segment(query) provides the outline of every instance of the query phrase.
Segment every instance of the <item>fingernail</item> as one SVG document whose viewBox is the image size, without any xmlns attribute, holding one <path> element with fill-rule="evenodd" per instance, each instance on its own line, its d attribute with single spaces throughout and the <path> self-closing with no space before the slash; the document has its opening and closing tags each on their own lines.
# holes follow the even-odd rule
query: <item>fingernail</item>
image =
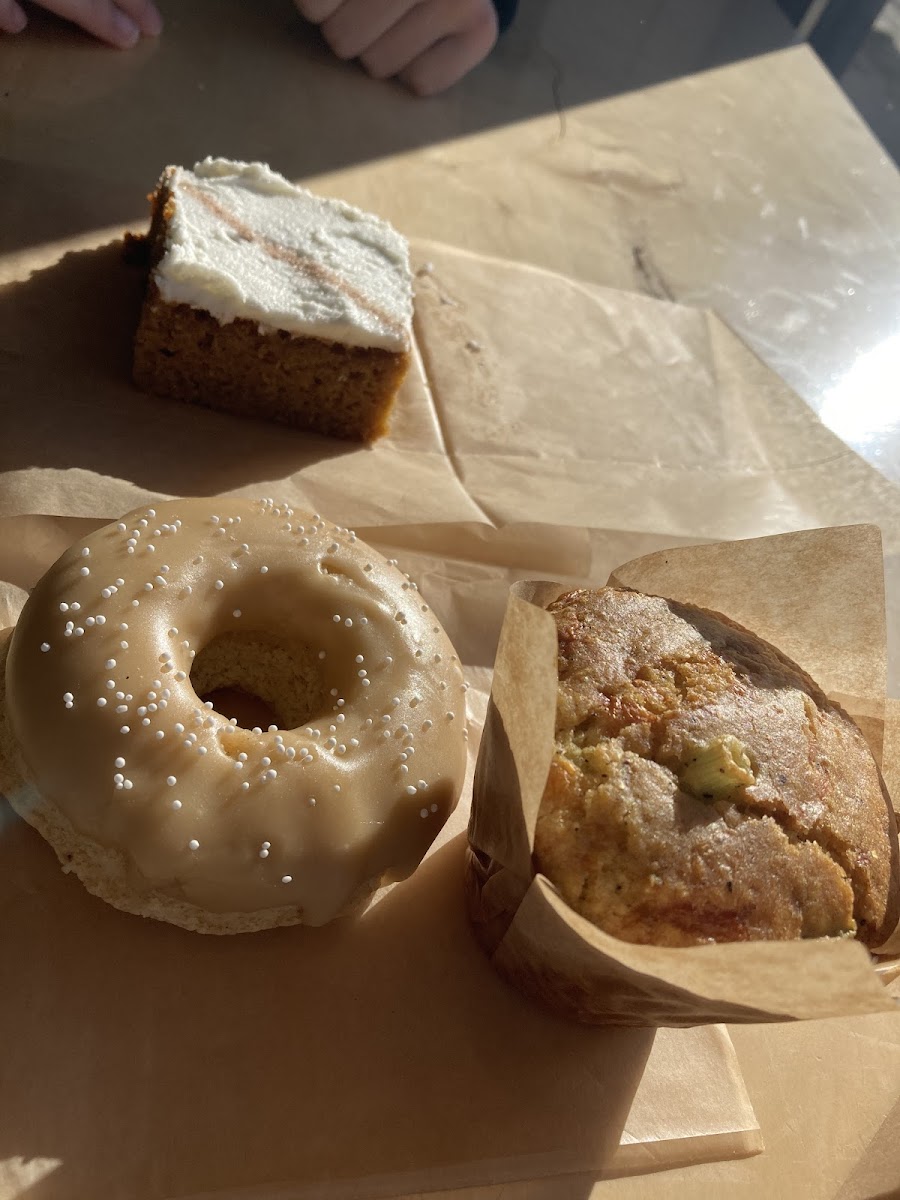
<svg viewBox="0 0 900 1200">
<path fill-rule="evenodd" d="M 133 20 L 118 8 L 113 14 L 113 27 L 117 44 L 127 48 L 135 45 L 140 36 L 140 30 Z"/>
<path fill-rule="evenodd" d="M 157 37 L 161 34 L 163 27 L 163 22 L 160 14 L 157 9 L 151 7 L 144 16 L 143 31 L 146 36 Z"/>
<path fill-rule="evenodd" d="M 27 18 L 25 14 L 21 9 L 17 10 L 14 9 L 9 18 L 7 27 L 10 34 L 15 34 L 20 33 L 26 28 L 27 22 Z"/>
</svg>

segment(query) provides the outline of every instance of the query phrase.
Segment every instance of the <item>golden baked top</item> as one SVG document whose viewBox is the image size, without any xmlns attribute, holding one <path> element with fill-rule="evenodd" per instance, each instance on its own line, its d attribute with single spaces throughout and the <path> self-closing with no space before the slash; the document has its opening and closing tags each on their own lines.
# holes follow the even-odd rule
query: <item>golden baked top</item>
<svg viewBox="0 0 900 1200">
<path fill-rule="evenodd" d="M 857 727 L 796 664 L 763 640 L 717 613 L 626 590 L 604 588 L 568 592 L 548 606 L 558 627 L 559 671 L 556 747 L 537 824 L 534 850 L 536 867 L 554 883 L 569 904 L 606 931 L 626 941 L 676 946 L 726 940 L 779 939 L 851 934 L 874 946 L 884 939 L 893 916 L 891 866 L 893 817 L 875 761 Z"/>
</svg>

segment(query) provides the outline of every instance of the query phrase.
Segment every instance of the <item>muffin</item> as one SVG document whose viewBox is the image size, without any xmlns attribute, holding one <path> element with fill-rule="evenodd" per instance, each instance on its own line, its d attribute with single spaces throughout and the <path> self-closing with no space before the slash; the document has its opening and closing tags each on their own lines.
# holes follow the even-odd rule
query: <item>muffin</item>
<svg viewBox="0 0 900 1200">
<path fill-rule="evenodd" d="M 557 625 L 559 674 L 554 752 L 534 834 L 534 868 L 552 882 L 569 906 L 606 932 L 626 942 L 678 947 L 714 942 L 854 936 L 871 947 L 884 940 L 893 918 L 891 859 L 894 817 L 876 764 L 857 726 L 801 669 L 778 650 L 720 614 L 636 592 L 608 587 L 566 592 L 547 607 Z"/>
</svg>

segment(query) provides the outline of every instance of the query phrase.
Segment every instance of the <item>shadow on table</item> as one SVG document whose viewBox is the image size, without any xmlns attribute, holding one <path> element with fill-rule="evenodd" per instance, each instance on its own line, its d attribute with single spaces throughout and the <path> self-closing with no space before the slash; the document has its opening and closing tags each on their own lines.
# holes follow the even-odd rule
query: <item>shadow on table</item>
<svg viewBox="0 0 900 1200">
<path fill-rule="evenodd" d="M 8 250 L 145 218 L 143 198 L 166 163 L 191 163 L 210 154 L 267 162 L 294 179 L 304 178 L 556 111 L 560 113 L 560 136 L 565 136 L 564 109 L 786 46 L 794 32 L 773 0 L 636 0 L 632 3 L 585 3 L 581 0 L 523 0 L 517 20 L 489 60 L 445 96 L 420 101 L 395 83 L 370 81 L 355 64 L 338 63 L 315 30 L 301 22 L 289 0 L 195 0 L 189 5 L 168 5 L 166 31 L 158 43 L 146 42 L 126 54 L 113 52 L 38 12 L 16 53 L 22 60 L 1 98 L 8 120 L 7 153 L 15 167 L 5 184 L 7 224 L 0 237 Z M 35 157 L 35 144 L 51 148 Z"/>
<path fill-rule="evenodd" d="M 591 1030 L 549 1017 L 501 982 L 475 944 L 464 915 L 461 834 L 363 916 L 319 929 L 292 928 L 238 937 L 201 936 L 121 913 L 88 895 L 73 876 L 63 876 L 48 846 L 0 801 L 0 946 L 8 968 L 0 998 L 5 1045 L 0 1081 L 0 1159 L 59 1164 L 29 1196 L 58 1200 L 89 1196 L 156 1197 L 194 1194 L 267 1195 L 263 1185 L 281 1180 L 307 1184 L 290 1195 L 364 1197 L 602 1167 L 616 1148 L 654 1039 L 654 1031 Z"/>
<path fill-rule="evenodd" d="M 0 371 L 5 420 L 15 423 L 15 437 L 0 438 L 0 472 L 34 467 L 79 468 L 130 481 L 153 492 L 190 496 L 214 494 L 263 480 L 282 479 L 312 463 L 359 451 L 359 446 L 151 396 L 137 390 L 130 378 L 133 339 L 139 316 L 144 279 L 143 271 L 124 262 L 121 241 L 90 250 L 66 253 L 55 265 L 0 289 Z"/>
</svg>

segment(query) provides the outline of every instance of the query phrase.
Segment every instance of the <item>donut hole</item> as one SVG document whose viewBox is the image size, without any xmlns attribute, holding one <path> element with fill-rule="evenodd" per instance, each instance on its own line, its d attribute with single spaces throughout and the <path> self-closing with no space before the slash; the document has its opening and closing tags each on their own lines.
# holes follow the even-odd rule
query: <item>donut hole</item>
<svg viewBox="0 0 900 1200">
<path fill-rule="evenodd" d="M 276 726 L 281 729 L 292 729 L 306 723 L 321 713 L 325 706 L 326 688 L 317 655 L 302 643 L 288 641 L 259 631 L 225 632 L 214 638 L 197 653 L 190 672 L 191 685 L 201 700 L 211 702 L 215 711 L 245 728 Z"/>
</svg>

